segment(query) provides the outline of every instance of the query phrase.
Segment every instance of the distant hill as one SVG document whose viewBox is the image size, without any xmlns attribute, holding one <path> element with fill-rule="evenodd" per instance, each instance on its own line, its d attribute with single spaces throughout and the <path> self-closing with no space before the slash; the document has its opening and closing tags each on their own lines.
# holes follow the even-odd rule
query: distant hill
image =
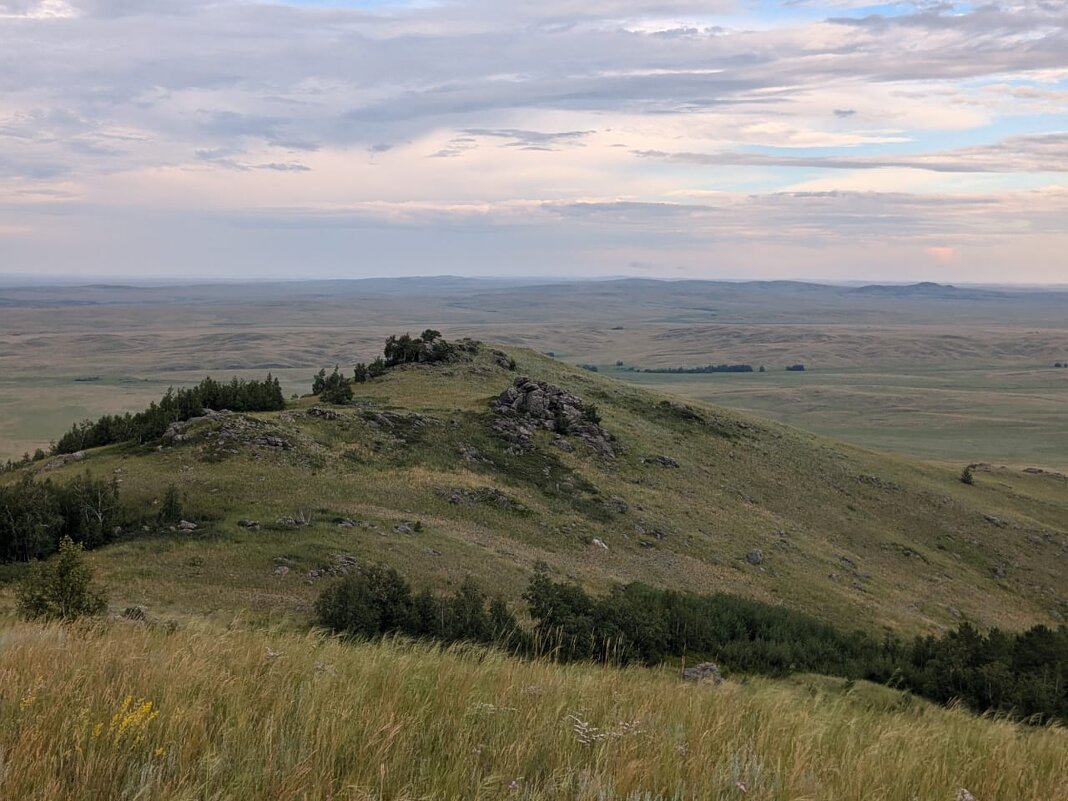
<svg viewBox="0 0 1068 801">
<path fill-rule="evenodd" d="M 963 288 L 931 282 L 921 282 L 907 285 L 869 285 L 850 290 L 850 294 L 888 297 L 946 299 L 957 300 L 988 300 L 1006 297 L 1006 293 L 983 289 Z"/>
</svg>

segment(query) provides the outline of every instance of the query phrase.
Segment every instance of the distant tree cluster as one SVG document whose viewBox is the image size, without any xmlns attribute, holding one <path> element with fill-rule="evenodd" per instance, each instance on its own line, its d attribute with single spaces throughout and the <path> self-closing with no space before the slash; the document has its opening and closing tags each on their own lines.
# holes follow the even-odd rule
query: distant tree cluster
<svg viewBox="0 0 1068 801">
<path fill-rule="evenodd" d="M 786 372 L 787 371 L 802 372 L 806 369 L 804 364 L 797 364 L 789 365 L 785 367 Z"/>
<path fill-rule="evenodd" d="M 386 341 L 384 348 L 384 360 L 387 367 L 411 363 L 430 363 L 450 361 L 454 358 L 457 348 L 454 344 L 447 342 L 437 330 L 428 328 L 417 337 L 411 337 L 408 333 L 398 336 L 390 336 Z"/>
<path fill-rule="evenodd" d="M 1068 362 L 1056 362 L 1054 366 L 1056 368 L 1068 368 Z"/>
<path fill-rule="evenodd" d="M 754 368 L 749 364 L 710 364 L 705 366 L 685 367 L 651 368 L 646 368 L 635 371 L 646 373 L 681 374 L 737 373 L 744 373 L 753 372 Z"/>
<path fill-rule="evenodd" d="M 146 410 L 135 414 L 106 415 L 95 421 L 86 420 L 73 426 L 53 447 L 54 454 L 65 454 L 125 441 L 147 442 L 160 438 L 171 423 L 187 420 L 202 415 L 205 410 L 258 411 L 277 411 L 285 408 L 285 401 L 279 381 L 269 374 L 263 381 L 233 378 L 229 383 L 219 382 L 207 377 L 195 387 L 168 390 L 158 403 L 153 402 Z"/>
<path fill-rule="evenodd" d="M 3 465 L 0 465 L 0 473 L 13 472 L 29 466 L 35 462 L 43 460 L 48 457 L 48 453 L 41 448 L 37 448 L 32 455 L 28 452 L 24 453 L 20 459 L 7 459 Z"/>
<path fill-rule="evenodd" d="M 734 671 L 779 676 L 804 671 L 886 683 L 942 703 L 959 699 L 978 712 L 996 711 L 1038 721 L 1068 721 L 1068 626 L 1054 631 L 1041 625 L 1014 636 L 994 629 L 985 635 L 966 623 L 957 631 L 907 642 L 891 636 L 878 640 L 862 632 L 845 632 L 797 611 L 727 595 L 697 595 L 633 584 L 617 587 L 604 597 L 593 597 L 576 584 L 555 582 L 539 567 L 524 596 L 533 628 L 523 630 L 503 600 L 490 601 L 469 579 L 450 597 L 438 598 L 424 591 L 414 596 L 406 580 L 391 568 L 373 567 L 345 579 L 323 592 L 316 607 L 320 623 L 334 631 L 366 637 L 395 633 L 450 642 L 458 640 L 503 645 L 513 652 L 562 660 L 654 665 L 669 660 L 714 660 Z"/>
<path fill-rule="evenodd" d="M 369 363 L 355 363 L 352 383 L 363 383 L 383 375 L 391 368 L 407 364 L 428 364 L 455 361 L 461 354 L 477 352 L 479 342 L 467 338 L 456 342 L 447 342 L 438 330 L 427 328 L 418 337 L 413 337 L 408 333 L 387 337 L 382 354 Z M 335 366 L 333 374 L 328 375 L 324 368 L 313 379 L 312 394 L 321 396 L 324 401 L 335 403 L 346 403 L 353 398 L 348 379 L 344 378 Z"/>
<path fill-rule="evenodd" d="M 591 372 L 597 373 L 599 370 L 598 366 L 594 364 L 583 363 L 576 366 L 582 369 Z"/>
<path fill-rule="evenodd" d="M 113 530 L 123 521 L 117 480 L 95 479 L 87 472 L 66 484 L 57 484 L 49 480 L 37 481 L 27 473 L 18 483 L 0 487 L 0 562 L 27 561 L 42 558 L 56 551 L 64 536 L 93 549 L 114 539 Z"/>
</svg>

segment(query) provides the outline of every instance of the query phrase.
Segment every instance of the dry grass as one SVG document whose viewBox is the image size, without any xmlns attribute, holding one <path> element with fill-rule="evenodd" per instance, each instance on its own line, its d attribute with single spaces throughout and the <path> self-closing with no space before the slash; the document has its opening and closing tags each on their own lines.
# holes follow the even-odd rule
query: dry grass
<svg viewBox="0 0 1068 801">
<path fill-rule="evenodd" d="M 176 631 L 118 623 L 87 629 L 16 625 L 0 631 L 0 797 L 27 801 L 77 799 L 537 799 L 748 799 L 789 801 L 952 801 L 963 786 L 981 800 L 1044 801 L 1068 797 L 1068 733 L 1061 729 L 1030 729 L 904 700 L 890 691 L 861 686 L 846 693 L 835 683 L 800 686 L 762 681 L 711 688 L 684 685 L 667 671 L 616 670 L 522 662 L 493 653 L 388 643 L 353 647 L 318 636 L 195 627 Z"/>
</svg>

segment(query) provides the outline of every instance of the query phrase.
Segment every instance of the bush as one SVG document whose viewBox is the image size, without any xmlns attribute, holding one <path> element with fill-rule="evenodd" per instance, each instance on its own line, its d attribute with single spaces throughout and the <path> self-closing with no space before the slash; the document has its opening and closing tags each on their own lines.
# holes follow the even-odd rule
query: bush
<svg viewBox="0 0 1068 801">
<path fill-rule="evenodd" d="M 959 480 L 966 485 L 974 485 L 974 477 L 972 465 L 967 465 L 962 471 L 959 477 Z"/>
<path fill-rule="evenodd" d="M 31 566 L 27 575 L 17 588 L 17 603 L 19 614 L 27 619 L 43 619 L 72 620 L 79 617 L 102 614 L 106 609 L 107 603 L 104 591 L 94 584 L 92 572 L 84 557 L 82 545 L 65 536 L 60 542 L 58 555 L 45 562 L 36 562 Z"/>
<path fill-rule="evenodd" d="M 167 525 L 174 525 L 180 522 L 183 518 L 183 509 L 181 497 L 175 485 L 169 484 L 164 494 L 157 517 L 157 523 L 162 526 Z"/>
<path fill-rule="evenodd" d="M 353 397 L 353 391 L 350 383 L 346 377 L 341 373 L 336 365 L 333 372 L 327 376 L 324 368 L 314 377 L 312 390 L 314 394 L 319 396 L 322 401 L 334 404 L 342 405 L 351 401 Z"/>
</svg>

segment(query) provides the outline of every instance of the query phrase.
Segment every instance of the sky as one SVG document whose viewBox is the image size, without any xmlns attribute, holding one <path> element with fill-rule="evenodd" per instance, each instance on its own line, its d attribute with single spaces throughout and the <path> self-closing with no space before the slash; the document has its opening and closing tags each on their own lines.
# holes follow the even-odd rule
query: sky
<svg viewBox="0 0 1068 801">
<path fill-rule="evenodd" d="M 0 0 L 0 273 L 157 278 L 297 278 L 407 275 L 612 276 L 1034 283 L 1068 283 L 1068 0 L 1009 0 L 999 3 L 906 2 L 871 5 L 862 0 L 420 0 Z"/>
</svg>

